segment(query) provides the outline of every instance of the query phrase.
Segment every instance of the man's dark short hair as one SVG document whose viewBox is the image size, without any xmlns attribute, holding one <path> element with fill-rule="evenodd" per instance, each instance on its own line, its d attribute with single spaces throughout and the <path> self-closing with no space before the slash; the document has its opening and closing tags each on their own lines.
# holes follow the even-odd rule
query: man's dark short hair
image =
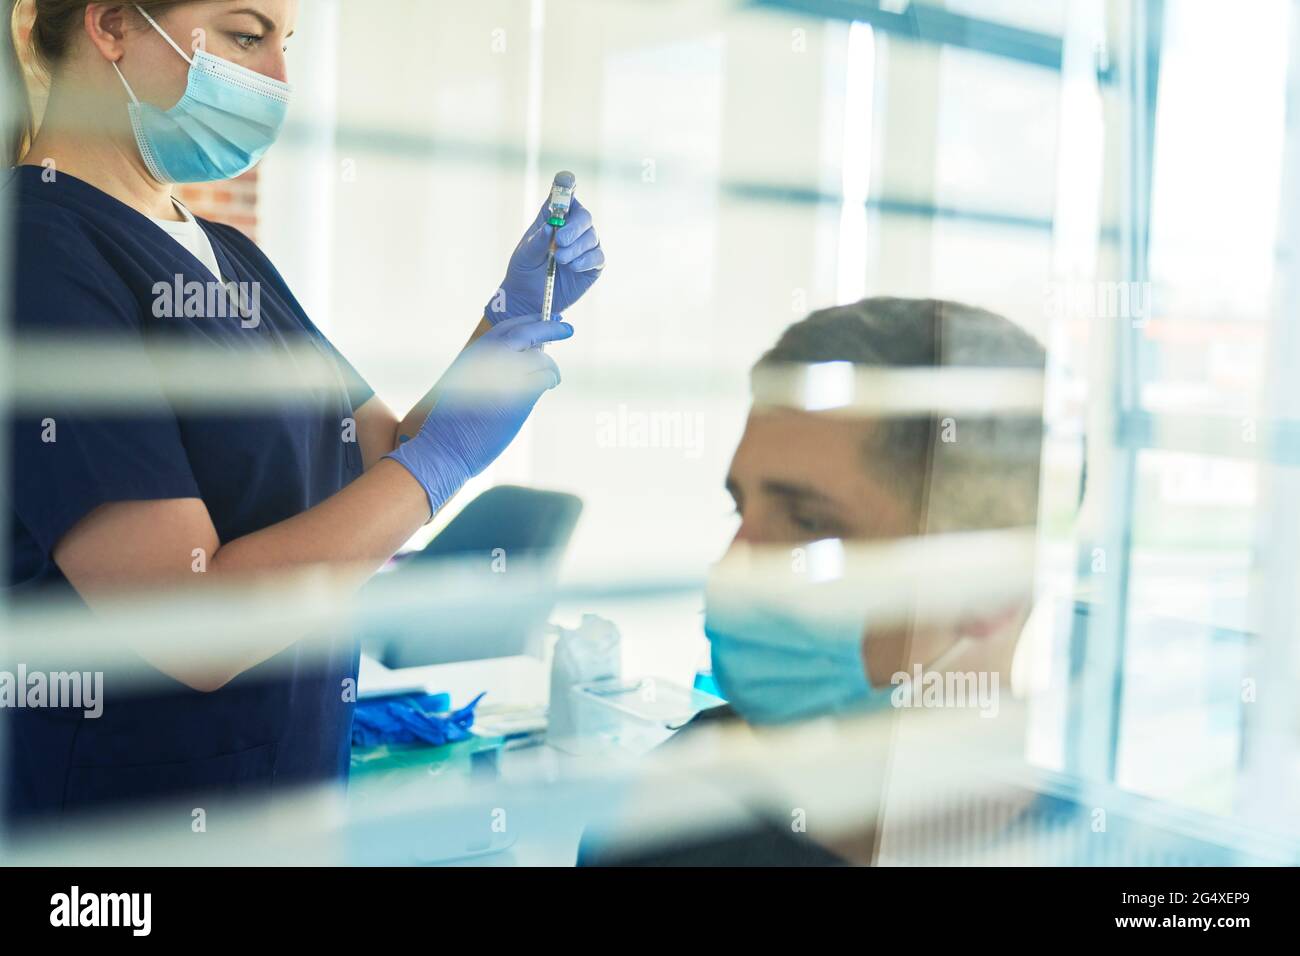
<svg viewBox="0 0 1300 956">
<path fill-rule="evenodd" d="M 925 530 L 948 531 L 1032 525 L 1036 520 L 1043 430 L 1041 410 L 1037 415 L 1022 413 L 992 416 L 951 416 L 955 441 L 941 442 L 942 414 L 891 418 L 870 429 L 864 448 L 871 474 L 888 482 L 916 511 Z M 787 329 L 773 348 L 761 358 L 755 370 L 779 365 L 841 362 L 878 369 L 967 368 L 1044 371 L 1045 350 L 1034 337 L 1004 317 L 985 310 L 943 300 L 878 297 L 816 312 Z"/>
</svg>

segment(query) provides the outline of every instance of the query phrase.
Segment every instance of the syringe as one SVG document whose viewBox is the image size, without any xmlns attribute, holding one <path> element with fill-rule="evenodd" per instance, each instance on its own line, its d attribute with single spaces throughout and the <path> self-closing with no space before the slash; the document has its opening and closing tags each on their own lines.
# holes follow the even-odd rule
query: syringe
<svg viewBox="0 0 1300 956">
<path fill-rule="evenodd" d="M 557 232 L 566 223 L 576 185 L 576 177 L 572 172 L 562 171 L 555 175 L 549 205 L 549 216 L 547 223 Z M 552 317 L 557 266 L 555 255 L 557 247 L 555 233 L 553 231 L 548 252 L 547 271 L 542 311 L 542 321 L 550 321 Z"/>
</svg>

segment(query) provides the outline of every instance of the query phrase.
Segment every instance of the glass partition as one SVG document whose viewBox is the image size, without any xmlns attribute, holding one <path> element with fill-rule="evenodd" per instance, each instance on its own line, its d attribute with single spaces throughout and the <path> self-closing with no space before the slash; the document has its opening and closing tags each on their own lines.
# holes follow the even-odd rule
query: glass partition
<svg viewBox="0 0 1300 956">
<path fill-rule="evenodd" d="M 572 170 L 609 261 L 590 293 L 563 314 L 576 334 L 545 349 L 563 373 L 510 444 L 377 571 L 352 566 L 345 548 L 226 581 L 140 582 L 89 612 L 76 588 L 32 589 L 16 569 L 2 596 L 4 666 L 19 697 L 21 674 L 95 674 L 126 708 L 181 689 L 153 661 L 245 646 L 256 661 L 232 686 L 248 694 L 311 667 L 347 678 L 315 687 L 346 706 L 316 733 L 323 746 L 351 741 L 349 781 L 245 791 L 219 773 L 198 796 L 143 784 L 127 800 L 69 815 L 62 839 L 12 821 L 0 850 L 14 862 L 320 862 L 414 864 L 509 859 L 522 864 L 727 859 L 732 840 L 824 862 L 1091 865 L 1296 863 L 1295 576 L 1298 566 L 1295 337 L 1297 7 L 1273 0 L 1238 9 L 1183 0 L 896 0 L 512 0 L 468 5 L 310 0 L 286 54 L 295 97 L 280 141 L 252 174 L 179 193 L 204 220 L 230 223 L 257 242 L 313 323 L 399 417 L 422 399 L 466 346 L 558 169 Z M 13 183 L 0 194 L 6 312 L 0 402 L 14 437 L 0 451 L 10 482 L 32 494 L 23 422 L 137 414 L 160 378 L 170 414 L 235 423 L 335 381 L 315 346 L 263 366 L 186 341 L 152 340 L 147 367 L 72 329 L 33 329 L 12 271 L 40 211 L 12 209 Z M 418 694 L 443 739 L 376 745 L 354 718 L 381 698 Z M 195 845 L 156 826 L 171 814 L 184 833 L 219 814 L 226 834 Z M 93 778 L 119 743 L 108 732 L 75 769 Z M 13 570 L 25 516 L 14 504 L 0 562 Z M 446 722 L 480 695 L 470 735 Z M 115 79 L 102 108 L 126 110 Z"/>
</svg>

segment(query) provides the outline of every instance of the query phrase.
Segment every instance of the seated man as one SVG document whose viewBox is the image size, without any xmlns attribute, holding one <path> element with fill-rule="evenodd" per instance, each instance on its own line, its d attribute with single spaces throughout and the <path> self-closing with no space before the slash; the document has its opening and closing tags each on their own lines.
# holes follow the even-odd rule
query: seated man
<svg viewBox="0 0 1300 956">
<path fill-rule="evenodd" d="M 928 534 L 1034 526 L 1036 522 L 1042 415 L 870 417 L 870 413 L 790 407 L 830 400 L 813 393 L 817 377 L 801 375 L 808 366 L 843 362 L 861 370 L 973 368 L 1042 371 L 1043 347 L 1008 320 L 982 310 L 934 300 L 868 299 L 851 306 L 820 311 L 789 328 L 753 370 L 755 403 L 726 481 L 742 521 L 731 550 L 793 550 L 824 538 L 863 544 Z M 1004 608 L 934 628 L 897 624 L 862 635 L 860 656 L 848 658 L 839 699 L 824 686 L 795 686 L 806 667 L 786 667 L 784 682 L 746 680 L 746 672 L 765 666 L 750 646 L 759 637 L 744 626 L 762 623 L 710 599 L 706 622 L 718 681 L 731 704 L 753 723 L 775 723 L 852 706 L 892 690 L 891 675 L 944 660 L 954 666 L 964 661 L 1009 677 L 1011 658 L 1027 607 Z"/>
<path fill-rule="evenodd" d="M 834 374 L 870 370 L 1002 369 L 1041 374 L 1045 357 L 1040 343 L 1009 321 L 986 311 L 944 301 L 876 298 L 818 312 L 787 329 L 753 371 L 755 403 L 726 480 L 742 523 L 719 570 L 752 550 L 786 560 L 812 557 L 817 541 L 849 546 L 938 533 L 1029 527 L 1036 523 L 1042 434 L 1041 409 L 982 415 L 924 413 L 898 417 L 835 407 L 816 393 L 818 365 Z M 678 739 L 689 736 L 696 725 L 739 717 L 756 727 L 887 708 L 902 674 L 921 668 L 997 675 L 1009 688 L 1012 656 L 1028 613 L 1028 582 L 1006 606 L 982 607 L 937 620 L 877 619 L 862 606 L 831 616 L 817 608 L 768 610 L 762 592 L 770 583 L 765 577 L 741 599 L 727 594 L 714 575 L 706 597 L 706 630 L 712 646 L 714 676 L 731 706 L 701 715 Z M 828 863 L 839 859 L 824 846 L 792 836 L 784 821 L 720 840 L 623 855 L 614 839 L 588 840 L 581 862 L 750 863 Z M 806 575 L 807 568 L 795 567 L 787 577 Z M 948 582 L 935 580 L 934 593 Z"/>
</svg>

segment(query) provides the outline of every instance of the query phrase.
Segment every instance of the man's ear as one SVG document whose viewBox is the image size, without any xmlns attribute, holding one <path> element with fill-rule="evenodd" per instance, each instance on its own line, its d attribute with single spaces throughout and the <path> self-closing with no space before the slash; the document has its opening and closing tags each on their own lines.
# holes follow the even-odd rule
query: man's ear
<svg viewBox="0 0 1300 956">
<path fill-rule="evenodd" d="M 128 24 L 127 20 L 128 14 L 126 5 L 118 3 L 89 3 L 86 7 L 83 20 L 84 32 L 89 40 L 109 62 L 118 62 L 125 53 L 124 42 Z"/>
</svg>

